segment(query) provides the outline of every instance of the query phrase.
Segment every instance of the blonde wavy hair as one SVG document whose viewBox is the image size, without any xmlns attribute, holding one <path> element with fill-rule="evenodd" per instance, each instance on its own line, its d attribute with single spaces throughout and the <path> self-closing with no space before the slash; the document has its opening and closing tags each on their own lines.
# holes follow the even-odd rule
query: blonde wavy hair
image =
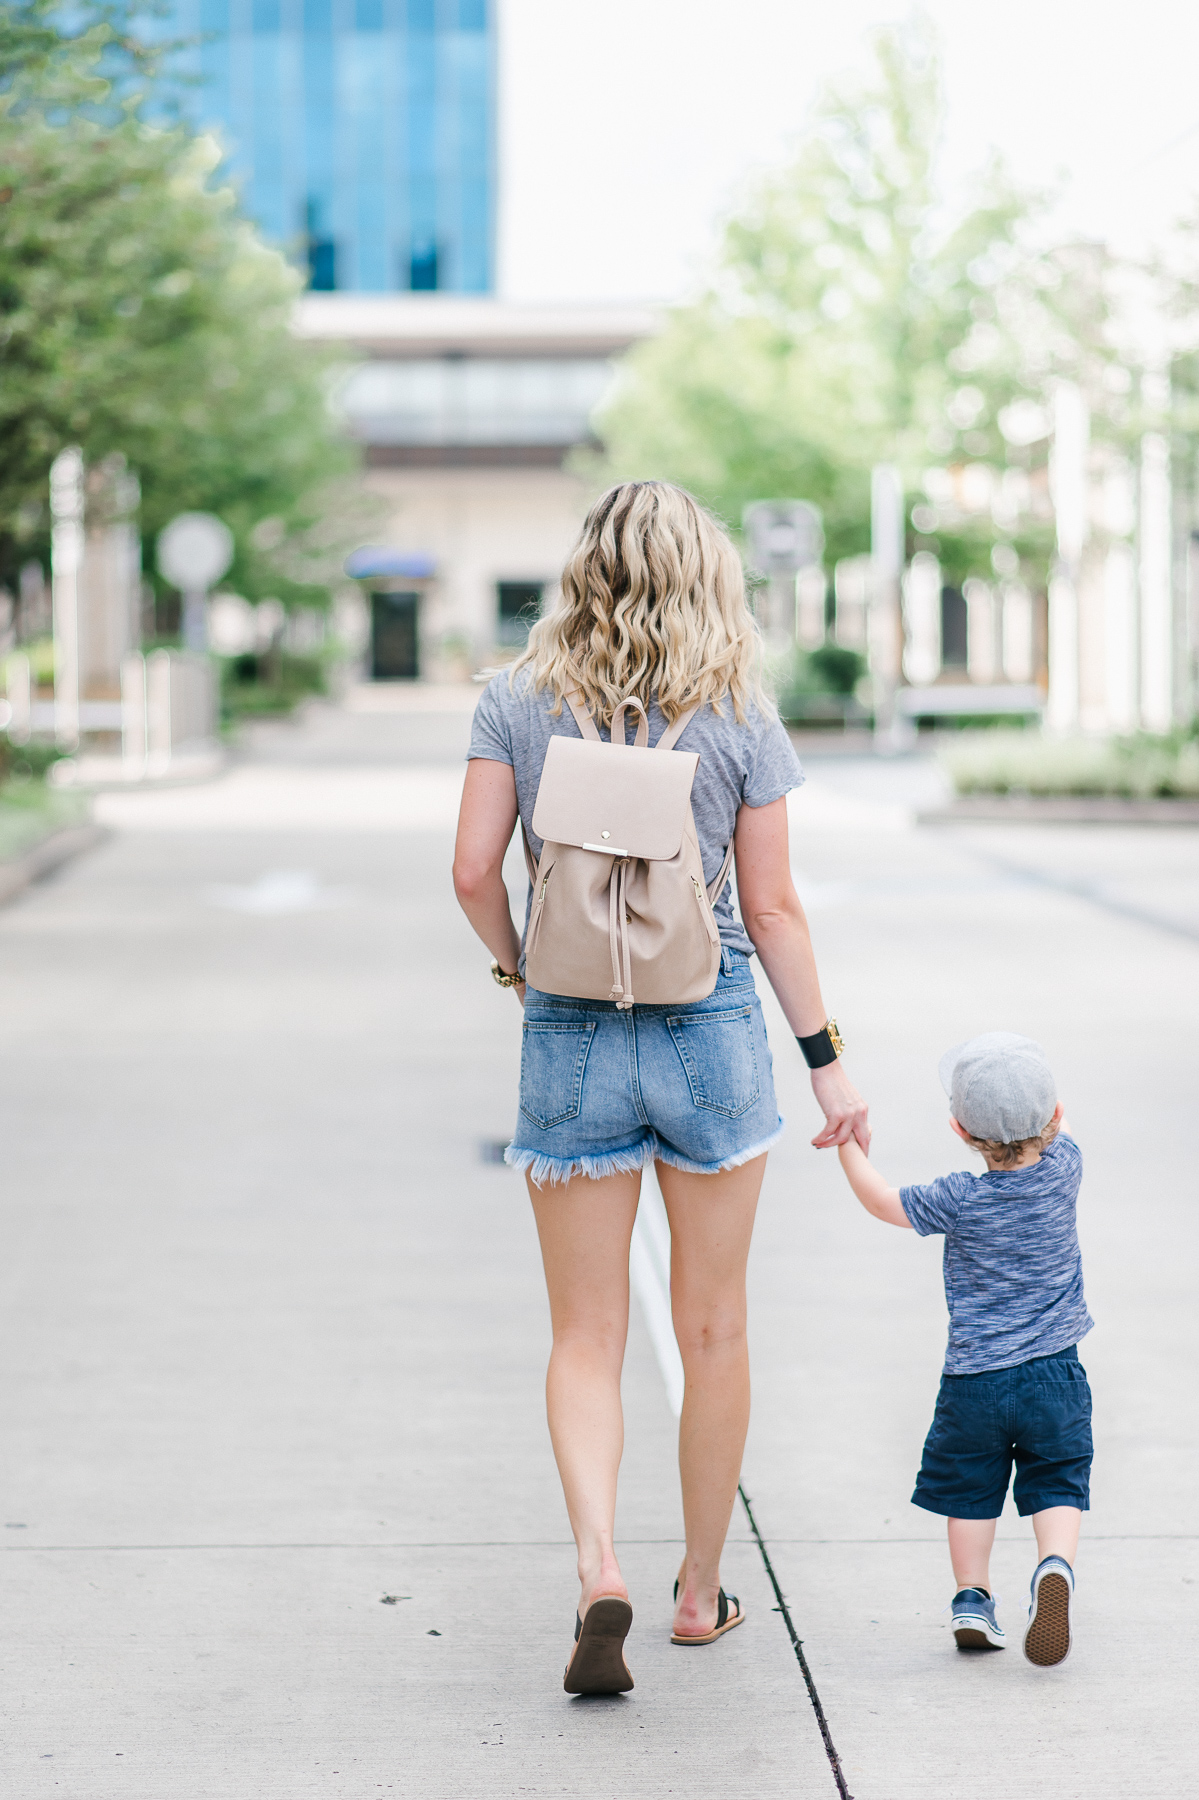
<svg viewBox="0 0 1199 1800">
<path fill-rule="evenodd" d="M 534 690 L 552 689 L 558 716 L 566 693 L 578 689 L 595 718 L 607 725 L 619 702 L 634 695 L 648 708 L 652 696 L 669 723 L 695 703 L 710 703 L 718 714 L 726 696 L 739 723 L 745 723 L 748 704 L 770 711 L 760 683 L 760 635 L 747 602 L 741 560 L 723 527 L 688 492 L 664 481 L 625 482 L 609 489 L 592 508 L 562 575 L 560 601 L 531 629 L 528 646 L 512 667 L 510 681 L 528 669 Z"/>
</svg>

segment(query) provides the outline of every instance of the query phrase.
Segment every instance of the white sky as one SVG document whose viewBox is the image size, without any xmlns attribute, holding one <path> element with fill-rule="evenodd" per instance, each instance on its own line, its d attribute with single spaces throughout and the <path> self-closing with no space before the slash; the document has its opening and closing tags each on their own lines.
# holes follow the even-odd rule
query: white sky
<svg viewBox="0 0 1199 1800">
<path fill-rule="evenodd" d="M 817 87 L 828 75 L 863 61 L 869 27 L 908 10 L 867 0 L 562 0 L 501 0 L 499 288 L 508 299 L 680 298 L 702 282 L 721 220 L 754 172 L 784 160 Z M 947 147 L 951 168 L 968 168 L 996 144 L 1021 176 L 1040 183 L 1064 175 L 1063 219 L 1070 226 L 1132 247 L 1162 231 L 1199 191 L 1199 5 L 1187 0 L 931 0 L 927 7 L 941 30 L 949 108 Z"/>
</svg>

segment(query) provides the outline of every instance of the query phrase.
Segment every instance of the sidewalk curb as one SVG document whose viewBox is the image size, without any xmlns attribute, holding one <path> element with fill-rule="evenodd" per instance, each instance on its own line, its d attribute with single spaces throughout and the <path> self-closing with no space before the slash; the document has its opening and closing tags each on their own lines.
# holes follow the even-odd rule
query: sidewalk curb
<svg viewBox="0 0 1199 1800">
<path fill-rule="evenodd" d="M 56 830 L 21 856 L 0 864 L 0 905 L 6 904 L 29 886 L 45 878 L 78 855 L 95 847 L 110 835 L 101 825 L 85 823 Z"/>
<path fill-rule="evenodd" d="M 1199 801 L 1186 799 L 1141 799 L 1113 796 L 1017 796 L 996 794 L 965 796 L 938 808 L 917 812 L 917 823 L 925 825 L 952 824 L 976 822 L 1022 824 L 1105 824 L 1199 826 Z"/>
</svg>

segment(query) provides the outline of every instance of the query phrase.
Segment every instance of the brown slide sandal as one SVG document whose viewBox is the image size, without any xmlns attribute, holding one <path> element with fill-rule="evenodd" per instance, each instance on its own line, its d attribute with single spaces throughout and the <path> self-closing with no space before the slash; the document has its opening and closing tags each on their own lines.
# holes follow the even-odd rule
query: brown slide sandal
<svg viewBox="0 0 1199 1800">
<path fill-rule="evenodd" d="M 673 1644 L 686 1646 L 711 1644 L 727 1632 L 735 1628 L 743 1622 L 744 1616 L 736 1596 L 728 1596 L 720 1588 L 718 1600 L 717 1626 L 707 1634 L 694 1636 L 672 1633 L 671 1640 Z M 678 1582 L 675 1586 L 675 1598 L 677 1602 Z M 730 1606 L 736 1610 L 730 1615 Z"/>
<path fill-rule="evenodd" d="M 611 1694 L 633 1690 L 634 1680 L 623 1657 L 623 1646 L 632 1622 L 632 1608 L 627 1600 L 608 1595 L 593 1600 L 585 1617 L 581 1619 L 576 1615 L 576 1646 L 564 1674 L 564 1690 L 569 1694 Z"/>
</svg>

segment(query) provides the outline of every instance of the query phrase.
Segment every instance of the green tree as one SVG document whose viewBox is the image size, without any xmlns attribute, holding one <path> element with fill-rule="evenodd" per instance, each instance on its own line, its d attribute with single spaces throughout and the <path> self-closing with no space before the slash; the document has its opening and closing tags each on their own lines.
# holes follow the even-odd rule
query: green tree
<svg viewBox="0 0 1199 1800">
<path fill-rule="evenodd" d="M 914 496 L 930 463 L 1005 462 L 1010 454 L 998 422 L 1012 401 L 1043 399 L 1049 379 L 1104 359 L 1110 265 L 1100 252 L 1044 247 L 1043 197 L 1019 190 L 994 158 L 954 200 L 945 193 L 937 156 L 943 109 L 935 35 L 918 16 L 876 33 L 870 70 L 831 85 L 817 102 L 791 167 L 764 182 L 726 228 L 715 280 L 698 303 L 674 310 L 665 333 L 632 352 L 602 423 L 605 477 L 657 472 L 689 485 L 735 526 L 747 500 L 784 494 L 809 498 L 823 509 L 831 559 L 865 550 L 869 539 L 869 470 L 876 461 L 897 462 Z M 952 577 L 987 567 L 998 529 L 992 519 L 947 516 L 935 542 Z M 1022 522 L 1022 548 L 1045 560 L 1047 527 L 1030 516 Z"/>
<path fill-rule="evenodd" d="M 151 125 L 141 116 L 154 64 L 152 50 L 124 31 L 119 13 L 97 12 L 73 38 L 61 36 L 56 8 L 41 1 L 0 12 L 0 582 L 32 551 L 44 550 L 48 465 L 65 444 L 78 443 L 90 462 L 120 450 L 142 481 L 142 531 L 149 538 L 179 509 L 211 509 L 234 529 L 239 555 L 230 577 L 251 597 L 269 591 L 294 598 L 309 586 L 284 572 L 304 562 L 287 551 L 310 537 L 326 504 L 323 491 L 350 463 L 329 416 L 322 363 L 288 328 L 299 278 L 239 214 L 234 193 L 212 183 L 220 151 L 177 126 Z"/>
</svg>

